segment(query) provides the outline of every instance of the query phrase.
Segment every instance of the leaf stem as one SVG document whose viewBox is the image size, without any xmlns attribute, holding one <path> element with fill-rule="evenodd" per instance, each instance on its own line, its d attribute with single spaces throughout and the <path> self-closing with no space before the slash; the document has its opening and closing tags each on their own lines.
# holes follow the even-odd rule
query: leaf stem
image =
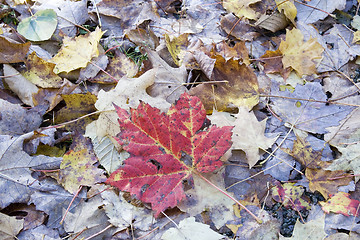
<svg viewBox="0 0 360 240">
<path fill-rule="evenodd" d="M 241 207 L 245 209 L 259 224 L 262 224 L 264 222 L 256 216 L 248 209 L 242 204 L 240 202 L 230 195 L 225 191 L 220 188 L 207 179 L 199 173 L 195 171 L 193 172 L 195 173 L 209 184 L 224 194 L 236 203 Z"/>
</svg>

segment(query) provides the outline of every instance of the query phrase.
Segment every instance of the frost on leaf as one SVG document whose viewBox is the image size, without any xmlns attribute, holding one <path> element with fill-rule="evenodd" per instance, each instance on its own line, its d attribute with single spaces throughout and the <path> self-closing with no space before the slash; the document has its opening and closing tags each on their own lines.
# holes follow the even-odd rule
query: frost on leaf
<svg viewBox="0 0 360 240">
<path fill-rule="evenodd" d="M 124 165 L 110 175 L 107 182 L 123 191 L 128 191 L 142 201 L 151 203 L 156 216 L 162 211 L 170 207 L 174 207 L 185 197 L 183 183 L 192 183 L 192 172 L 201 173 L 211 172 L 219 168 L 223 164 L 220 158 L 231 146 L 231 127 L 221 127 L 212 126 L 206 131 L 201 130 L 206 118 L 206 112 L 199 98 L 190 96 L 185 92 L 176 103 L 169 110 L 166 114 L 148 104 L 141 102 L 137 109 L 131 109 L 131 115 L 125 110 L 115 106 L 118 115 L 121 131 L 117 136 L 117 140 L 130 155 L 128 159 L 124 161 Z"/>
</svg>

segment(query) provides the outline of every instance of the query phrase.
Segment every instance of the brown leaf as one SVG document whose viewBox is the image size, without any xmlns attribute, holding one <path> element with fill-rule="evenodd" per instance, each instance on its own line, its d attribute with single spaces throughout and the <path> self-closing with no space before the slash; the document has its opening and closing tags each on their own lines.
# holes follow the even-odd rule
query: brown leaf
<svg viewBox="0 0 360 240">
<path fill-rule="evenodd" d="M 291 71 L 291 68 L 289 67 L 285 68 L 283 67 L 282 58 L 282 54 L 280 50 L 275 50 L 277 51 L 266 51 L 266 53 L 262 56 L 261 57 L 261 62 L 265 63 L 264 64 L 264 72 L 267 73 L 280 73 L 283 78 L 286 79 L 287 79 Z"/>
<path fill-rule="evenodd" d="M 211 113 L 214 108 L 219 111 L 235 111 L 238 107 L 243 106 L 250 109 L 257 104 L 259 100 L 258 94 L 258 86 L 257 77 L 251 69 L 244 64 L 239 64 L 239 60 L 231 59 L 227 61 L 220 55 L 215 56 L 216 61 L 213 73 L 214 80 L 219 81 L 229 81 L 226 83 L 202 84 L 190 90 L 190 94 L 198 96 L 203 101 L 206 111 Z"/>
<path fill-rule="evenodd" d="M 7 39 L 4 37 L 0 36 L 0 63 L 14 63 L 23 62 L 25 59 L 27 53 L 31 44 L 32 43 L 28 42 L 23 44 L 16 43 L 12 41 L 11 42 Z"/>
<path fill-rule="evenodd" d="M 324 170 L 320 169 L 314 169 L 308 168 L 305 172 L 306 177 L 309 181 L 309 187 L 311 191 L 318 191 L 326 198 L 328 198 L 330 194 L 334 194 L 338 192 L 339 187 L 347 185 L 352 181 L 352 177 L 346 177 L 346 172 L 341 170 L 333 171 Z"/>
<path fill-rule="evenodd" d="M 86 94 L 80 94 L 62 95 L 66 103 L 66 107 L 65 107 L 57 112 L 55 118 L 55 123 L 62 123 L 82 117 L 82 116 L 96 111 L 96 109 L 94 105 L 98 97 L 90 93 Z M 76 130 L 84 133 L 86 125 L 97 118 L 95 115 L 78 120 L 75 123 L 67 124 L 65 128 L 72 131 Z"/>
</svg>

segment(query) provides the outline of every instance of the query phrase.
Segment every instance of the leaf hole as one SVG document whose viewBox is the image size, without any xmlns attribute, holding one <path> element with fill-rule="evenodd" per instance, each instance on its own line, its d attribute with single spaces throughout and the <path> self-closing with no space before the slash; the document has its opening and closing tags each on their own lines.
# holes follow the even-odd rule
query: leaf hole
<svg viewBox="0 0 360 240">
<path fill-rule="evenodd" d="M 156 167 L 157 167 L 158 172 L 162 167 L 162 165 L 157 161 L 153 159 L 151 159 L 147 161 L 150 162 L 152 164 Z"/>
</svg>

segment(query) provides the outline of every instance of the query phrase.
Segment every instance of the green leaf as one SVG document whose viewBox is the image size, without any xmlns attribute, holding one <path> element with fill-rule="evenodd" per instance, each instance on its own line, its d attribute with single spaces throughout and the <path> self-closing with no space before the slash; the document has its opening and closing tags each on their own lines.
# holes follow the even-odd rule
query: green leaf
<svg viewBox="0 0 360 240">
<path fill-rule="evenodd" d="M 32 16 L 27 18 L 20 22 L 17 29 L 19 33 L 27 39 L 31 41 L 42 41 L 50 39 L 50 38 L 56 29 L 57 25 L 57 16 L 54 10 L 50 9 L 45 9 L 47 10 L 42 10 L 37 12 L 36 14 Z"/>
</svg>

